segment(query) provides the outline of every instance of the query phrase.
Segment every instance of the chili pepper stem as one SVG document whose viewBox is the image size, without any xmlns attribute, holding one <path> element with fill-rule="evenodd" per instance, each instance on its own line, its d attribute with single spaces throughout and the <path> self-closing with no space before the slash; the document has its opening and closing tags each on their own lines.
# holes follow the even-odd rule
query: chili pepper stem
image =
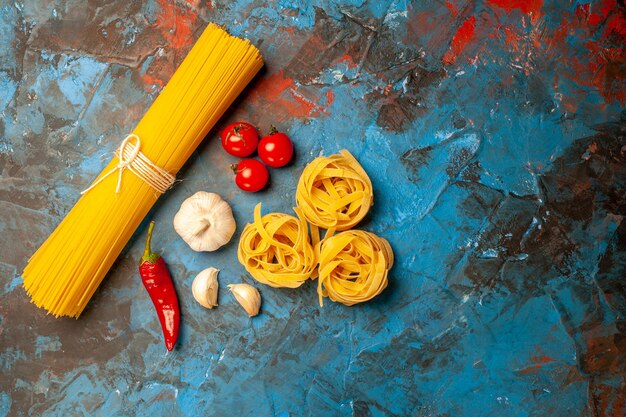
<svg viewBox="0 0 626 417">
<path fill-rule="evenodd" d="M 151 243 L 152 233 L 155 225 L 155 221 L 151 221 L 149 227 L 145 246 L 144 253 L 141 259 L 141 263 L 148 262 L 154 264 L 158 260 L 160 256 L 158 254 L 151 251 Z"/>
</svg>

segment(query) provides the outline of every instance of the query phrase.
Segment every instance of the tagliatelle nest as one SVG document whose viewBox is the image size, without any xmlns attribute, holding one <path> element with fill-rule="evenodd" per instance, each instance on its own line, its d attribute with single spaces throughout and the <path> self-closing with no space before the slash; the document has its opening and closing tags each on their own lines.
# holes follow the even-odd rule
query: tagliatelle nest
<svg viewBox="0 0 626 417">
<path fill-rule="evenodd" d="M 261 217 L 261 205 L 257 204 L 254 211 L 254 223 L 246 225 L 240 239 L 238 250 L 238 260 L 252 276 L 259 282 L 275 287 L 281 287 L 296 288 L 303 284 L 306 280 L 315 276 L 317 263 L 317 258 L 309 238 L 307 225 L 300 211 L 296 209 L 299 218 L 281 213 L 271 213 Z"/>
<path fill-rule="evenodd" d="M 322 297 L 328 297 L 332 300 L 349 306 L 370 300 L 379 294 L 387 287 L 388 281 L 387 277 L 389 269 L 393 266 L 394 258 L 392 250 L 387 240 L 369 232 L 358 230 L 349 230 L 323 240 L 319 260 L 318 292 L 320 305 L 323 305 Z"/>
<path fill-rule="evenodd" d="M 304 170 L 297 185 L 295 210 L 298 218 L 283 213 L 272 213 L 261 217 L 259 204 L 254 210 L 254 223 L 246 226 L 240 238 L 238 256 L 239 261 L 257 281 L 275 287 L 298 287 L 310 278 L 319 278 L 318 287 L 319 303 L 323 306 L 323 296 L 349 306 L 370 300 L 382 292 L 388 286 L 388 272 L 394 264 L 394 256 L 388 241 L 370 232 L 355 230 L 346 230 L 355 226 L 367 213 L 373 202 L 372 184 L 368 176 L 356 159 L 348 151 L 342 150 L 340 154 L 316 158 Z M 320 238 L 319 228 L 327 229 L 324 238 Z"/>
<path fill-rule="evenodd" d="M 347 150 L 343 150 L 338 154 L 314 159 L 304 170 L 299 180 L 296 192 L 296 202 L 308 222 L 315 226 L 328 229 L 330 235 L 337 231 L 350 229 L 360 222 L 367 213 L 373 202 L 373 192 L 371 182 L 367 174 L 355 158 Z"/>
</svg>

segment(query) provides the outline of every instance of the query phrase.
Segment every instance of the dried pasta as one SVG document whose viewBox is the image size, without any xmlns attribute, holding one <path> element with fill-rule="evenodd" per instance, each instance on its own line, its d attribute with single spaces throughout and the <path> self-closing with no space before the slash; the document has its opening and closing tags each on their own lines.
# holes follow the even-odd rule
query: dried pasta
<svg viewBox="0 0 626 417">
<path fill-rule="evenodd" d="M 328 297 L 332 300 L 349 306 L 369 300 L 381 293 L 387 287 L 388 281 L 387 277 L 389 269 L 393 266 L 394 258 L 392 250 L 387 240 L 369 232 L 358 230 L 348 230 L 322 240 L 319 262 L 318 292 L 320 305 L 323 305 L 323 297 Z"/>
<path fill-rule="evenodd" d="M 307 225 L 300 211 L 296 209 L 297 218 L 283 213 L 271 213 L 261 217 L 261 205 L 257 204 L 254 211 L 254 223 L 246 225 L 242 233 L 238 249 L 238 260 L 257 281 L 273 287 L 282 287 L 295 288 L 300 286 L 308 279 L 314 277 L 317 264 L 317 258 L 309 238 Z"/>
<path fill-rule="evenodd" d="M 255 206 L 254 223 L 247 225 L 240 239 L 238 254 L 239 261 L 257 281 L 275 287 L 298 287 L 308 279 L 318 277 L 318 290 L 319 302 L 323 307 L 323 297 L 351 306 L 371 299 L 379 294 L 387 287 L 389 271 L 393 265 L 394 259 L 392 249 L 386 240 L 372 233 L 358 230 L 346 230 L 357 224 L 367 213 L 373 202 L 372 186 L 367 174 L 353 156 L 344 149 L 339 155 L 315 158 L 305 169 L 298 183 L 296 198 L 298 218 L 280 213 L 273 213 L 260 217 L 260 205 Z M 310 244 L 305 219 L 310 222 L 312 238 Z M 318 227 L 327 229 L 325 236 L 320 241 Z M 335 235 L 336 230 L 342 231 Z"/>
<path fill-rule="evenodd" d="M 115 193 L 118 175 L 107 175 L 112 170 L 116 170 L 120 161 L 115 157 L 102 172 L 88 191 L 82 196 L 56 229 L 31 258 L 23 273 L 24 286 L 34 303 L 56 316 L 78 317 L 129 239 L 160 195 L 149 185 L 131 172 L 123 172 L 120 193 Z M 263 65 L 263 60 L 258 50 L 247 41 L 232 36 L 216 25 L 210 23 L 163 90 L 131 134 L 141 139 L 141 152 L 156 166 L 173 175 L 177 173 L 205 136 Z"/>
<path fill-rule="evenodd" d="M 327 235 L 331 236 L 334 232 L 350 229 L 360 222 L 367 213 L 373 203 L 373 193 L 371 181 L 365 171 L 354 157 L 346 150 L 342 150 L 339 154 L 314 159 L 304 170 L 298 182 L 296 193 L 296 203 L 309 223 L 316 227 L 327 229 Z M 314 229 L 314 244 L 319 240 Z"/>
</svg>

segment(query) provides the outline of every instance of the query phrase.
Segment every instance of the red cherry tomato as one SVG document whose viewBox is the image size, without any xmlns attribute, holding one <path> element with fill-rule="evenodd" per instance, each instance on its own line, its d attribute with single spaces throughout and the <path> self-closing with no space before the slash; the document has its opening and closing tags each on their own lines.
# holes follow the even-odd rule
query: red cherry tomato
<svg viewBox="0 0 626 417">
<path fill-rule="evenodd" d="M 282 167 L 289 163 L 293 155 L 293 143 L 286 134 L 276 131 L 276 129 L 272 127 L 270 134 L 262 138 L 259 144 L 258 149 L 259 158 L 266 164 L 271 167 L 277 168 Z"/>
<path fill-rule="evenodd" d="M 236 165 L 232 166 L 236 175 L 235 180 L 236 184 L 241 190 L 249 192 L 257 192 L 265 187 L 269 179 L 269 174 L 267 168 L 262 163 L 255 159 L 246 159 L 241 161 Z"/>
<path fill-rule="evenodd" d="M 258 134 L 253 125 L 245 122 L 237 122 L 229 125 L 222 131 L 221 136 L 222 145 L 226 152 L 237 157 L 246 157 L 252 154 L 256 150 L 258 143 Z"/>
</svg>

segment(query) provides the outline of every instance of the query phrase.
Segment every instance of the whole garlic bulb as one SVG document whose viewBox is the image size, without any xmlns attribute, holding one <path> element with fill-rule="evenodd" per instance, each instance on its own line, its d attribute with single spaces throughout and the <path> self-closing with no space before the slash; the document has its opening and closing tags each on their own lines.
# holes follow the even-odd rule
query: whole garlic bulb
<svg viewBox="0 0 626 417">
<path fill-rule="evenodd" d="M 230 205 L 217 194 L 201 191 L 184 200 L 173 221 L 174 229 L 194 251 L 214 251 L 229 242 L 235 231 L 236 225 Z"/>
<path fill-rule="evenodd" d="M 236 299 L 249 315 L 251 317 L 255 316 L 259 313 L 261 302 L 261 297 L 259 291 L 254 287 L 248 284 L 242 284 L 229 284 L 228 287 L 233 294 Z"/>
<path fill-rule="evenodd" d="M 204 307 L 210 309 L 218 305 L 217 301 L 219 285 L 217 277 L 219 270 L 215 268 L 211 267 L 200 272 L 195 278 L 192 284 L 192 293 L 195 300 Z"/>
</svg>

